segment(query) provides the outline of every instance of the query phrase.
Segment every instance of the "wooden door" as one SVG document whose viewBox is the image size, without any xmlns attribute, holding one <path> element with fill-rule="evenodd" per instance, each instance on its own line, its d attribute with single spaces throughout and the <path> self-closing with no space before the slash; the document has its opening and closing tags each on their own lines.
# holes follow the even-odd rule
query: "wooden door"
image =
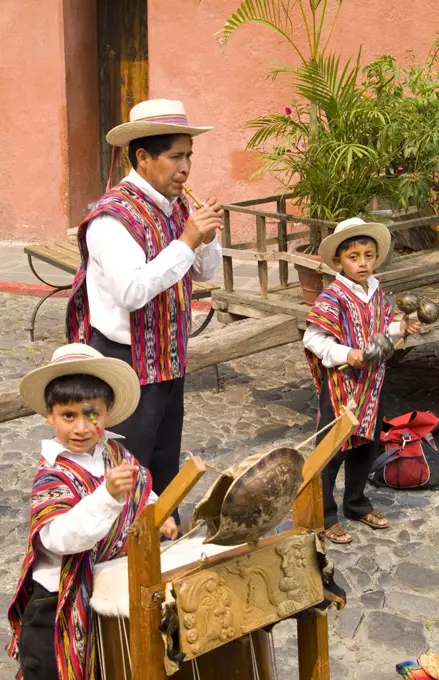
<svg viewBox="0 0 439 680">
<path fill-rule="evenodd" d="M 134 105 L 148 97 L 148 56 L 147 33 L 147 0 L 97 0 L 98 8 L 98 42 L 100 122 L 101 183 L 104 190 L 109 174 L 111 158 L 111 147 L 105 140 L 106 133 L 116 125 L 129 120 L 129 111 Z M 129 167 L 125 148 L 120 155 L 113 174 L 113 184 L 121 179 Z"/>
</svg>

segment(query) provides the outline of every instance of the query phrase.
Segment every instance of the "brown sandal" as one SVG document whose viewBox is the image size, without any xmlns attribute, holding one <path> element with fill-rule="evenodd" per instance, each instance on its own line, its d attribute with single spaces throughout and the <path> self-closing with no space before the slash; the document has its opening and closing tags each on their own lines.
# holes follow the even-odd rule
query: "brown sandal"
<svg viewBox="0 0 439 680">
<path fill-rule="evenodd" d="M 326 538 L 332 542 L 338 544 L 348 544 L 352 542 L 352 537 L 345 529 L 340 523 L 336 523 L 326 530 L 325 533 Z M 342 539 L 343 536 L 347 536 L 347 539 Z"/>
<path fill-rule="evenodd" d="M 361 522 L 374 529 L 385 529 L 389 527 L 390 523 L 385 517 L 383 513 L 378 511 L 374 510 L 357 520 Z M 386 522 L 386 524 L 380 524 L 376 522 L 370 518 L 379 519 L 384 519 Z"/>
</svg>

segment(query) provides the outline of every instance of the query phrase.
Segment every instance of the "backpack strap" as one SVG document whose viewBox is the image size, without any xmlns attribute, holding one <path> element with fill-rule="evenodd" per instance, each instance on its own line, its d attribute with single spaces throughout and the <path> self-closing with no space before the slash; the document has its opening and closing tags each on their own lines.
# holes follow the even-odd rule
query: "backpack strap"
<svg viewBox="0 0 439 680">
<path fill-rule="evenodd" d="M 386 465 L 396 460 L 400 459 L 400 457 L 397 453 L 405 448 L 406 445 L 413 442 L 421 442 L 417 436 L 413 437 L 413 433 L 408 430 L 399 434 L 402 441 L 400 446 L 396 446 L 392 448 L 387 449 L 379 456 L 375 460 L 370 473 L 373 473 L 382 468 Z M 419 456 L 405 456 L 403 460 L 417 459 Z"/>
<path fill-rule="evenodd" d="M 398 460 L 399 456 L 394 454 L 399 451 L 400 447 L 397 447 L 387 450 L 378 456 L 375 460 L 371 469 L 372 474 L 381 469 L 386 465 L 391 462 Z"/>
</svg>

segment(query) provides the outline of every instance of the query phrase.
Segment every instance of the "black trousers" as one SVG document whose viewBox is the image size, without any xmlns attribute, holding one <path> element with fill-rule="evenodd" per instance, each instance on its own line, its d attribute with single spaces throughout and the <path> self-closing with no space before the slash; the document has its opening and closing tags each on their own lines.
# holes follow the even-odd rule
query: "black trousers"
<svg viewBox="0 0 439 680">
<path fill-rule="evenodd" d="M 322 476 L 325 528 L 328 528 L 338 522 L 338 510 L 334 495 L 334 489 L 337 476 L 343 462 L 345 466 L 345 485 L 343 499 L 343 515 L 349 519 L 357 519 L 367 514 L 373 510 L 373 506 L 364 493 L 369 474 L 374 461 L 378 454 L 383 415 L 383 401 L 381 396 L 378 408 L 377 423 L 373 441 L 367 443 L 357 447 L 338 452 L 323 471 Z M 326 375 L 320 395 L 320 417 L 318 430 L 331 422 L 335 418 L 330 398 Z M 324 438 L 326 432 L 317 438 L 317 443 Z"/>
<path fill-rule="evenodd" d="M 122 423 L 110 429 L 125 437 L 124 444 L 143 466 L 150 470 L 153 481 L 153 490 L 159 495 L 178 473 L 179 469 L 184 410 L 184 378 L 178 378 L 164 382 L 142 386 L 139 405 L 134 413 Z M 110 340 L 98 331 L 94 329 L 90 345 L 107 357 L 121 359 L 132 366 L 131 347 Z M 179 518 L 177 510 L 173 515 L 179 525 Z"/>
<path fill-rule="evenodd" d="M 50 592 L 34 580 L 33 585 L 33 592 L 24 612 L 19 647 L 19 656 L 24 680 L 58 680 L 58 673 L 56 664 L 54 640 L 54 628 L 58 596 L 58 592 Z"/>
</svg>

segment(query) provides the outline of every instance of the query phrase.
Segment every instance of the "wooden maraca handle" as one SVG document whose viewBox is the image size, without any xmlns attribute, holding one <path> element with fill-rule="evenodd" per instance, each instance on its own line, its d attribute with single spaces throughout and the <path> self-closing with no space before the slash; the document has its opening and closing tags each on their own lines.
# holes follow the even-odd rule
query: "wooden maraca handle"
<svg viewBox="0 0 439 680">
<path fill-rule="evenodd" d="M 396 342 L 394 346 L 394 350 L 398 349 L 400 345 L 402 345 L 404 342 L 406 338 L 404 337 L 402 337 Z M 344 370 L 349 367 L 349 364 L 347 362 L 339 367 L 339 370 Z"/>
</svg>

